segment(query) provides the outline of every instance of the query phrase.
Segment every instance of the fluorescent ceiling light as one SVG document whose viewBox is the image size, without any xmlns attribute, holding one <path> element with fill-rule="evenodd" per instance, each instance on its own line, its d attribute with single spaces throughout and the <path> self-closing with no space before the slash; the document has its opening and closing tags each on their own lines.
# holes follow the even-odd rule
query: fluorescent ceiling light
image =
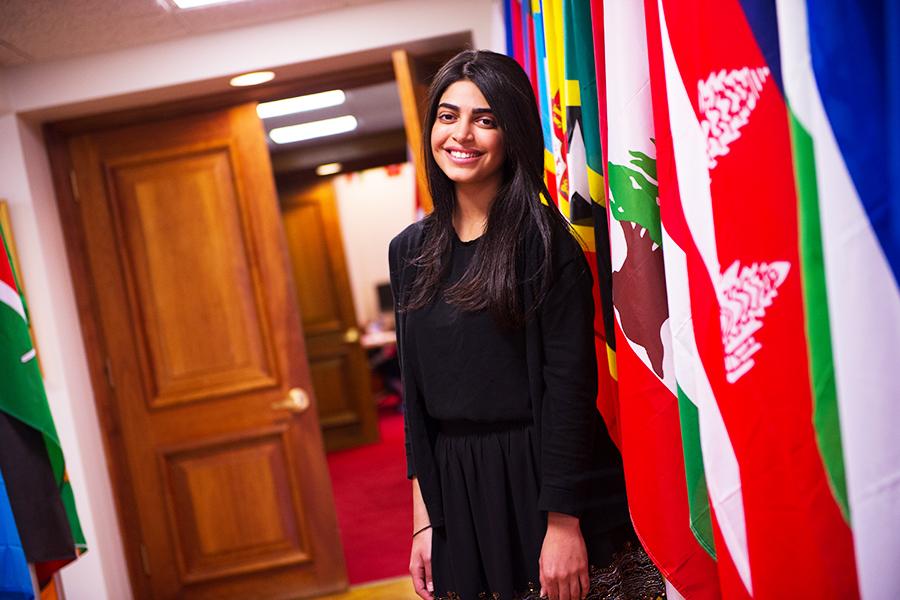
<svg viewBox="0 0 900 600">
<path fill-rule="evenodd" d="M 209 6 L 209 5 L 235 2 L 237 0 L 171 0 L 179 9 L 188 9 Z"/>
<path fill-rule="evenodd" d="M 340 172 L 342 168 L 342 164 L 337 162 L 324 164 L 318 166 L 315 171 L 318 176 L 325 176 L 335 174 Z"/>
<path fill-rule="evenodd" d="M 232 78 L 230 81 L 230 85 L 236 87 L 241 87 L 257 85 L 270 81 L 276 77 L 273 71 L 258 71 L 240 75 Z"/>
<path fill-rule="evenodd" d="M 344 104 L 346 96 L 343 90 L 332 90 L 324 92 L 261 103 L 257 106 L 258 116 L 264 119 L 314 110 Z"/>
<path fill-rule="evenodd" d="M 271 129 L 269 136 L 276 143 L 282 144 L 306 140 L 343 133 L 355 130 L 358 125 L 357 119 L 352 114 L 339 117 Z"/>
</svg>

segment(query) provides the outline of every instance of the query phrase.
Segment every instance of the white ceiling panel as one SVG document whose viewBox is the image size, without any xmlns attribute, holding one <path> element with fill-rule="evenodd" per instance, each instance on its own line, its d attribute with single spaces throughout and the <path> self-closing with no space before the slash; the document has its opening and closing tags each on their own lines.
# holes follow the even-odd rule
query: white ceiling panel
<svg viewBox="0 0 900 600">
<path fill-rule="evenodd" d="M 186 10 L 177 9 L 169 0 L 0 0 L 0 66 L 17 65 L 114 50 L 197 34 L 240 27 L 337 9 L 347 6 L 376 3 L 384 0 L 237 0 L 224 4 Z"/>
</svg>

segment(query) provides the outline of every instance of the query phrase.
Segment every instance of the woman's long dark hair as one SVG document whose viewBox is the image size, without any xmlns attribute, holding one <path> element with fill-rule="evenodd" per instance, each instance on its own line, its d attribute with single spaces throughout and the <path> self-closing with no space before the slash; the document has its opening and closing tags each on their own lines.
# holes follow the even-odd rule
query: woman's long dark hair
<svg viewBox="0 0 900 600">
<path fill-rule="evenodd" d="M 502 170 L 502 182 L 490 209 L 486 228 L 471 262 L 462 277 L 444 291 L 444 298 L 449 303 L 470 311 L 488 309 L 502 325 L 513 327 L 520 326 L 537 306 L 550 285 L 551 261 L 551 241 L 555 231 L 569 226 L 558 210 L 549 210 L 541 204 L 540 195 L 551 198 L 543 181 L 544 149 L 540 117 L 531 84 L 522 68 L 511 58 L 491 51 L 466 50 L 451 58 L 436 74 L 428 92 L 428 107 L 423 130 L 423 150 L 430 191 L 434 202 L 434 210 L 424 221 L 425 235 L 420 254 L 412 260 L 418 269 L 406 310 L 422 308 L 433 300 L 449 267 L 454 233 L 452 221 L 456 203 L 454 183 L 444 173 L 435 161 L 431 148 L 431 132 L 437 115 L 440 98 L 448 87 L 456 81 L 469 80 L 477 86 L 489 104 L 502 134 L 505 154 Z M 535 231 L 540 238 L 543 248 L 541 263 L 534 276 L 538 280 L 539 292 L 535 303 L 526 309 L 519 301 L 517 258 L 527 231 Z"/>
</svg>

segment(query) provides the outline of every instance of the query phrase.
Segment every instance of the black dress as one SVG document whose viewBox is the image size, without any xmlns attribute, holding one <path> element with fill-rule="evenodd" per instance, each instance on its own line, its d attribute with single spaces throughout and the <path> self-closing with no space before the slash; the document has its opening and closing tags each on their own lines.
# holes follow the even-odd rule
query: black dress
<svg viewBox="0 0 900 600">
<path fill-rule="evenodd" d="M 487 311 L 469 312 L 460 310 L 439 298 L 429 306 L 407 315 L 410 364 L 429 416 L 438 423 L 435 451 L 446 523 L 433 531 L 432 572 L 438 597 L 454 592 L 464 599 L 475 598 L 483 592 L 499 593 L 504 600 L 537 585 L 539 556 L 546 524 L 537 504 L 539 488 L 532 445 L 532 413 L 529 399 L 524 330 L 502 331 Z M 479 241 L 462 242 L 454 238 L 450 272 L 444 288 L 459 280 L 475 253 Z"/>
<path fill-rule="evenodd" d="M 398 339 L 403 376 L 407 447 L 408 476 L 417 477 L 433 527 L 432 570 L 437 598 L 510 600 L 539 587 L 539 558 L 549 511 L 579 516 L 590 563 L 603 566 L 633 533 L 628 517 L 621 460 L 595 407 L 597 389 L 591 277 L 583 252 L 568 232 L 560 230 L 554 238 L 551 292 L 540 303 L 541 308 L 519 332 L 502 329 L 486 311 L 465 312 L 447 304 L 440 296 L 424 309 L 397 312 Z M 392 289 L 400 307 L 407 302 L 416 270 L 413 262 L 428 231 L 422 222 L 407 228 L 391 242 L 390 255 Z M 519 268 L 524 307 L 535 301 L 536 293 L 529 276 L 540 263 L 541 247 L 537 236 L 525 234 Z M 465 243 L 455 239 L 445 287 L 460 278 L 478 250 L 480 240 Z"/>
</svg>

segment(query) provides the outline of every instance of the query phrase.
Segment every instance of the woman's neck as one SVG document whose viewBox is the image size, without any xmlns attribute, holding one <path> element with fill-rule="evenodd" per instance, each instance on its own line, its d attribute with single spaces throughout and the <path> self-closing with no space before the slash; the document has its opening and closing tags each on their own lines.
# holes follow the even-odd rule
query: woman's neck
<svg viewBox="0 0 900 600">
<path fill-rule="evenodd" d="M 489 213 L 499 188 L 499 181 L 493 181 L 489 183 L 481 182 L 477 185 L 456 185 L 456 204 L 453 219 L 453 225 L 460 240 L 467 241 L 480 237 L 486 229 Z"/>
</svg>

